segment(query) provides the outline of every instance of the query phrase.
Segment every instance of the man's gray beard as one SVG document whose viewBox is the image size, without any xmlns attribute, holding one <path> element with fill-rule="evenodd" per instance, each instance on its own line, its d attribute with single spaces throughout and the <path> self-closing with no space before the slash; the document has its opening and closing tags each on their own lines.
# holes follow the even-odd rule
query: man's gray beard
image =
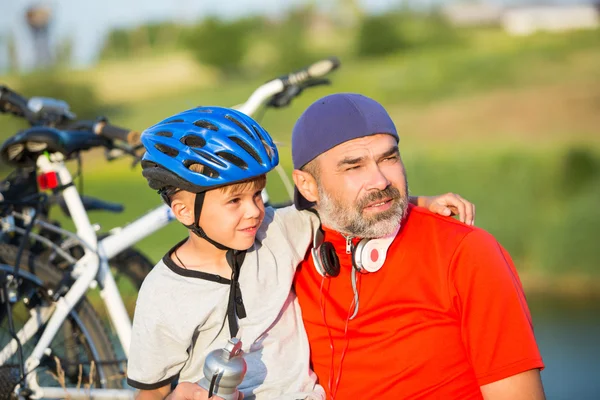
<svg viewBox="0 0 600 400">
<path fill-rule="evenodd" d="M 378 238 L 391 235 L 398 229 L 408 209 L 408 187 L 406 186 L 403 195 L 397 188 L 390 186 L 381 191 L 371 193 L 359 201 L 357 205 L 344 206 L 342 202 L 331 196 L 323 190 L 322 185 L 318 185 L 319 201 L 317 208 L 322 224 L 347 236 L 366 238 Z M 390 209 L 379 213 L 371 217 L 364 217 L 362 212 L 366 205 L 387 197 L 392 197 L 392 205 Z"/>
</svg>

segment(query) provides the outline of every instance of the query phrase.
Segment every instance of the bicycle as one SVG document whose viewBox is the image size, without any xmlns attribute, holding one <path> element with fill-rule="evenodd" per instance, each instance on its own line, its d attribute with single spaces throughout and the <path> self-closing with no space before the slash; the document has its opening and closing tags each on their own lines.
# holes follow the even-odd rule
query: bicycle
<svg viewBox="0 0 600 400">
<path fill-rule="evenodd" d="M 12 112 L 22 118 L 26 119 L 31 126 L 45 126 L 68 130 L 92 129 L 96 131 L 116 130 L 121 128 L 109 124 L 107 119 L 101 118 L 96 121 L 76 121 L 66 102 L 54 99 L 34 97 L 28 100 L 7 88 L 0 86 L 0 103 L 8 107 L 7 112 Z M 84 250 L 74 241 L 43 225 L 28 234 L 29 244 L 29 252 L 46 260 L 51 264 L 61 269 L 66 269 L 72 266 Z M 117 281 L 128 280 L 130 285 L 138 291 L 144 278 L 154 265 L 148 258 L 135 248 L 128 248 L 109 260 Z M 5 201 L 14 202 L 24 196 L 34 196 L 39 193 L 35 166 L 24 166 L 15 170 L 4 180 L 0 184 L 0 192 Z M 27 205 L 13 204 L 12 216 L 16 219 L 3 229 L 0 235 L 0 242 L 18 246 L 25 231 L 24 221 L 35 209 Z M 50 218 L 50 209 L 59 208 L 65 216 L 69 218 L 69 212 L 60 191 L 49 194 L 37 215 L 37 219 L 60 228 L 60 222 Z M 82 202 L 87 213 L 97 210 L 118 213 L 125 209 L 121 204 L 104 201 L 95 197 L 81 195 Z M 106 150 L 105 155 L 108 161 L 130 154 L 137 148 L 113 142 L 113 148 Z M 82 187 L 83 181 L 81 155 L 77 154 L 78 168 L 77 175 Z M 129 132 L 131 143 L 139 136 L 137 132 Z M 128 310 L 131 316 L 134 308 L 130 307 Z M 18 109 L 14 104 L 19 104 Z"/>
<path fill-rule="evenodd" d="M 68 271 L 61 271 L 39 258 L 24 251 L 24 240 L 19 249 L 7 244 L 0 245 L 0 299 L 4 304 L 0 313 L 3 328 L 6 324 L 11 337 L 6 343 L 3 337 L 0 342 L 0 393 L 12 393 L 28 398 L 61 398 L 132 399 L 134 391 L 123 387 L 123 375 L 121 368 L 125 360 L 116 358 L 115 350 L 99 318 L 85 297 L 89 289 L 98 286 L 123 353 L 127 358 L 131 332 L 131 323 L 109 267 L 108 260 L 175 219 L 168 206 L 161 205 L 135 221 L 99 240 L 69 171 L 64 162 L 82 151 L 95 147 L 118 148 L 120 143 L 126 143 L 130 131 L 106 124 L 99 130 L 96 125 L 81 126 L 78 130 L 61 130 L 45 126 L 35 126 L 19 133 L 5 142 L 0 151 L 3 158 L 13 166 L 34 165 L 40 172 L 38 176 L 45 188 L 61 192 L 76 229 L 76 234 L 45 222 L 36 220 L 36 213 L 22 216 L 25 238 L 36 224 L 76 241 L 84 252 Z M 339 60 L 333 58 L 316 63 L 297 72 L 269 81 L 255 90 L 246 102 L 236 108 L 251 116 L 265 103 L 274 107 L 285 106 L 305 88 L 325 82 L 320 78 L 338 67 Z M 18 115 L 27 113 L 27 104 L 14 95 L 10 100 L 9 111 Z M 25 198 L 11 204 L 32 207 L 39 211 L 41 198 Z M 4 226 L 9 228 L 15 225 L 5 218 Z M 42 376 L 42 370 L 56 376 Z M 85 391 L 80 390 L 81 385 L 88 385 Z M 121 146 L 123 152 L 129 149 L 125 146 Z M 14 212 L 6 214 L 14 218 Z"/>
</svg>

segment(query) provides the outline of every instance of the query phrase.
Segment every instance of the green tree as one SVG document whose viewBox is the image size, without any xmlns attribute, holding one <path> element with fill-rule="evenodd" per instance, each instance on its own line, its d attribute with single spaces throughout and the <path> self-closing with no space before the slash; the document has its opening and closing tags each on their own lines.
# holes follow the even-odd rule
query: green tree
<svg viewBox="0 0 600 400">
<path fill-rule="evenodd" d="M 102 106 L 94 89 L 89 85 L 81 83 L 75 83 L 64 77 L 64 73 L 57 70 L 51 70 L 44 72 L 38 72 L 22 76 L 17 88 L 20 93 L 27 97 L 32 97 L 37 96 L 54 98 L 66 101 L 69 105 L 71 110 L 76 113 L 78 118 L 85 118 L 92 119 L 101 115 L 105 110 Z"/>
<path fill-rule="evenodd" d="M 397 23 L 396 16 L 393 14 L 367 16 L 362 21 L 359 30 L 357 42 L 357 55 L 367 57 L 382 56 L 396 51 L 400 49 L 408 47 L 408 43 L 403 38 L 396 27 Z"/>
<path fill-rule="evenodd" d="M 276 42 L 274 43 L 277 55 L 277 61 L 273 66 L 273 73 L 284 73 L 292 71 L 302 67 L 314 60 L 306 45 L 306 32 L 307 28 L 315 14 L 315 7 L 307 6 L 290 11 L 284 20 L 275 29 L 272 36 Z"/>
<path fill-rule="evenodd" d="M 72 38 L 68 37 L 60 42 L 57 46 L 55 52 L 56 56 L 55 59 L 55 63 L 57 67 L 67 67 L 71 64 L 73 51 L 73 42 Z"/>
<path fill-rule="evenodd" d="M 246 39 L 252 26 L 248 22 L 248 20 L 239 20 L 231 22 L 221 20 L 214 17 L 207 19 L 190 31 L 186 42 L 188 48 L 199 62 L 215 67 L 227 74 L 236 73 L 240 71 L 243 58 L 247 50 L 248 46 Z"/>
<path fill-rule="evenodd" d="M 101 52 L 101 59 L 112 58 L 123 58 L 129 56 L 131 53 L 132 47 L 130 30 L 124 29 L 113 29 L 108 35 Z"/>
</svg>

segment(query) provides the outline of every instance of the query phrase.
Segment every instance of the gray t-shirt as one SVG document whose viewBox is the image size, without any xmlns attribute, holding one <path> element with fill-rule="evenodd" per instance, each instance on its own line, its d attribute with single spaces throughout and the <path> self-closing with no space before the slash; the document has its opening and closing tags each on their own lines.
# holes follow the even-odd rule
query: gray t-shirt
<svg viewBox="0 0 600 400">
<path fill-rule="evenodd" d="M 299 212 L 293 206 L 276 211 L 267 207 L 264 221 L 259 229 L 253 247 L 248 250 L 240 270 L 239 283 L 247 316 L 238 320 L 245 358 L 248 366 L 247 374 L 239 388 L 247 399 L 324 399 L 324 391 L 316 382 L 316 376 L 310 368 L 308 339 L 303 325 L 299 305 L 292 284 L 296 268 L 305 255 L 319 222 L 315 215 L 309 212 Z M 128 366 L 128 381 L 131 386 L 141 389 L 156 389 L 177 380 L 197 383 L 202 377 L 204 360 L 209 351 L 224 347 L 230 337 L 227 315 L 227 308 L 230 284 L 229 280 L 213 275 L 178 267 L 167 254 L 146 277 L 139 294 L 136 306 Z"/>
</svg>

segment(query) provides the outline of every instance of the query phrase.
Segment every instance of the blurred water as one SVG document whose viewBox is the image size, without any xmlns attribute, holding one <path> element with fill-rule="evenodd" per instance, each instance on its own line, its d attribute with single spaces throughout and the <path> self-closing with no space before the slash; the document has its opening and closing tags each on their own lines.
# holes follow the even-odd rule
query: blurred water
<svg viewBox="0 0 600 400">
<path fill-rule="evenodd" d="M 569 400 L 573 399 L 586 400 L 595 400 L 600 399 L 600 300 L 569 300 L 546 297 L 529 298 L 529 301 L 537 339 L 546 367 L 542 374 L 542 379 L 548 400 Z"/>
</svg>

